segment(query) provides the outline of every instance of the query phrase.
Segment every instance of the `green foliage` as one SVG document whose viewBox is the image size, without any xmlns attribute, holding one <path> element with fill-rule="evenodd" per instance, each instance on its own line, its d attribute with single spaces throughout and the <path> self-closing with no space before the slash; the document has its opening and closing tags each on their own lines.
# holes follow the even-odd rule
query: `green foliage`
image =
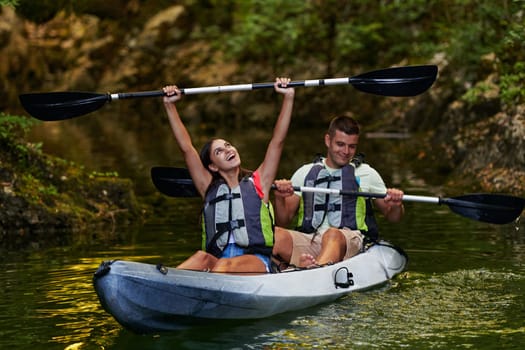
<svg viewBox="0 0 525 350">
<path fill-rule="evenodd" d="M 445 52 L 449 60 L 462 66 L 477 65 L 482 55 L 494 51 L 501 43 L 504 36 L 515 46 L 524 42 L 523 20 L 518 21 L 512 16 L 518 16 L 524 5 L 524 1 L 506 1 L 502 3 L 489 0 L 417 0 L 393 1 L 377 3 L 361 0 L 346 2 L 331 0 L 306 1 L 298 0 L 233 0 L 232 12 L 233 24 L 230 32 L 220 39 L 226 38 L 229 53 L 239 61 L 261 60 L 276 64 L 300 62 L 313 57 L 319 61 L 338 66 L 346 65 L 350 62 L 378 64 L 383 61 L 394 63 L 410 57 L 416 60 L 426 60 L 437 52 Z"/>
<path fill-rule="evenodd" d="M 338 55 L 354 57 L 357 56 L 363 56 L 363 52 L 367 51 L 368 48 L 380 44 L 384 43 L 385 39 L 382 34 L 383 24 L 378 22 L 367 23 L 363 24 L 356 23 L 350 22 L 342 23 L 339 27 L 339 32 L 336 39 L 336 44 Z"/>
<path fill-rule="evenodd" d="M 308 3 L 301 0 L 254 0 L 250 1 L 236 1 L 235 12 L 233 16 L 234 22 L 231 34 L 227 42 L 228 48 L 227 52 L 243 60 L 271 60 L 277 65 L 277 61 L 292 61 L 296 50 L 296 45 L 304 39 L 298 40 L 301 36 L 303 27 L 309 20 L 306 16 L 300 16 L 307 11 Z"/>
<path fill-rule="evenodd" d="M 51 203 L 53 202 L 53 198 L 60 195 L 57 189 L 53 184 L 47 183 L 36 177 L 32 174 L 28 172 L 24 172 L 19 174 L 17 178 L 17 191 L 25 194 L 25 198 L 31 201 L 31 203 L 40 205 L 44 202 Z"/>
<path fill-rule="evenodd" d="M 494 89 L 494 86 L 488 83 L 484 82 L 481 82 L 477 84 L 472 88 L 467 90 L 465 94 L 460 99 L 470 105 L 475 105 L 475 104 L 480 102 L 482 98 L 483 95 L 493 89 Z"/>
<path fill-rule="evenodd" d="M 6 154 L 9 154 L 21 164 L 27 165 L 27 160 L 31 158 L 33 154 L 40 154 L 42 145 L 41 143 L 30 143 L 25 141 L 24 138 L 29 130 L 38 122 L 32 118 L 8 115 L 0 112 L 0 146 Z"/>
<path fill-rule="evenodd" d="M 525 13 L 525 1 L 521 1 L 521 9 L 517 8 L 506 25 L 507 30 L 498 48 L 498 56 L 501 62 L 501 76 L 500 80 L 501 98 L 504 104 L 511 105 L 525 102 L 525 87 L 523 83 L 525 80 L 525 23 L 524 19 Z"/>
<path fill-rule="evenodd" d="M 509 61 L 525 61 L 525 22 L 523 17 L 525 16 L 525 0 L 523 3 L 521 10 L 514 14 L 510 21 L 507 25 L 508 29 L 501 41 L 500 51 L 501 53 L 501 57 L 504 62 Z"/>
<path fill-rule="evenodd" d="M 104 177 L 111 178 L 115 178 L 119 176 L 118 172 L 115 171 L 105 172 L 94 171 L 89 174 L 89 178 L 91 179 L 98 178 L 106 178 Z"/>
<path fill-rule="evenodd" d="M 7 140 L 7 139 L 20 138 L 24 137 L 26 134 L 37 122 L 35 119 L 27 118 L 28 117 L 14 116 L 10 115 L 0 112 L 0 139 Z"/>
<path fill-rule="evenodd" d="M 18 5 L 19 0 L 0 0 L 0 6 L 10 6 L 14 7 Z"/>
<path fill-rule="evenodd" d="M 353 62 L 360 64 L 367 61 L 371 65 L 379 64 L 383 60 L 397 62 L 409 56 L 416 57 L 428 57 L 445 46 L 441 40 L 450 34 L 448 30 L 451 24 L 445 24 L 440 20 L 434 22 L 432 16 L 437 17 L 443 10 L 438 1 L 430 2 L 422 0 L 396 1 L 378 5 L 362 0 L 349 3 L 334 0 L 314 1 L 290 0 L 244 0 L 235 2 L 232 29 L 227 38 L 228 52 L 236 59 L 242 61 L 268 61 L 273 66 L 304 61 L 316 60 L 329 66 L 344 67 Z M 468 31 L 459 33 L 466 38 L 470 38 L 472 33 Z"/>
<path fill-rule="evenodd" d="M 501 94 L 501 98 L 504 103 L 508 105 L 516 104 L 525 102 L 525 88 L 523 83 L 525 82 L 525 62 L 521 61 L 516 63 L 513 67 L 513 70 L 507 74 L 502 75 L 500 80 Z"/>
<path fill-rule="evenodd" d="M 505 15 L 500 4 L 492 1 L 458 1 L 449 12 L 453 21 L 460 25 L 449 25 L 449 29 L 444 31 L 444 34 L 448 34 L 448 49 L 452 61 L 465 66 L 478 64 L 481 56 L 486 53 L 491 52 L 501 36 L 501 27 L 498 18 Z"/>
</svg>

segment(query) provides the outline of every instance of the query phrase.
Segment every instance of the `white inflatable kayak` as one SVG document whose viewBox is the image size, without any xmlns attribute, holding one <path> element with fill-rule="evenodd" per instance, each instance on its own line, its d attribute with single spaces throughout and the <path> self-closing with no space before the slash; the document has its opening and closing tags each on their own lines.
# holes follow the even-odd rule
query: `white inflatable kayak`
<svg viewBox="0 0 525 350">
<path fill-rule="evenodd" d="M 108 312 L 123 326 L 135 332 L 142 333 L 165 330 L 174 330 L 203 319 L 251 319 L 268 317 L 277 314 L 300 309 L 332 301 L 350 292 L 366 290 L 384 284 L 395 275 L 404 270 L 407 262 L 407 256 L 401 249 L 393 246 L 385 241 L 372 246 L 362 253 L 343 262 L 318 268 L 288 271 L 277 273 L 253 275 L 243 275 L 223 274 L 186 270 L 136 262 L 116 260 L 103 262 L 94 274 L 94 286 L 102 306 Z"/>
</svg>

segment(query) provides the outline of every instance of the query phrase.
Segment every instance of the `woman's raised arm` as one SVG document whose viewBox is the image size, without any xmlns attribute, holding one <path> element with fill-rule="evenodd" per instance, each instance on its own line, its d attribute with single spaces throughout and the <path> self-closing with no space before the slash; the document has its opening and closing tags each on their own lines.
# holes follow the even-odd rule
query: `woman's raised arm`
<svg viewBox="0 0 525 350">
<path fill-rule="evenodd" d="M 291 120 L 295 92 L 294 88 L 288 88 L 286 87 L 290 80 L 289 78 L 276 78 L 276 81 L 274 85 L 275 91 L 284 95 L 282 106 L 278 118 L 274 127 L 273 134 L 266 151 L 265 158 L 258 168 L 260 175 L 262 189 L 264 193 L 264 201 L 269 202 L 269 192 L 272 184 L 275 179 L 278 170 L 280 159 Z"/>
<path fill-rule="evenodd" d="M 164 105 L 174 136 L 181 151 L 195 186 L 201 197 L 204 197 L 206 191 L 212 179 L 212 177 L 208 170 L 204 167 L 200 159 L 199 154 L 193 145 L 191 138 L 179 115 L 175 102 L 181 99 L 182 95 L 179 89 L 175 85 L 165 86 L 163 90 L 167 94 L 163 99 Z"/>
</svg>

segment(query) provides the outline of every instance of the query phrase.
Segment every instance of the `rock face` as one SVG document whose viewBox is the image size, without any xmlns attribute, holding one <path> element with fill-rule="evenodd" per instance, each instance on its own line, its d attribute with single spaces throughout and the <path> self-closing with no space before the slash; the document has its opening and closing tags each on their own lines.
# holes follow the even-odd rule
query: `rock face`
<svg viewBox="0 0 525 350">
<path fill-rule="evenodd" d="M 100 193 L 91 193 L 81 201 L 62 192 L 50 193 L 41 192 L 37 189 L 30 194 L 27 189 L 18 190 L 16 177 L 3 177 L 9 181 L 2 182 L 3 187 L 0 191 L 0 249 L 7 248 L 23 248 L 29 245 L 54 245 L 69 241 L 74 234 L 93 236 L 98 232 L 103 232 L 110 238 L 118 225 L 128 225 L 134 222 L 140 222 L 140 212 L 139 207 L 133 196 L 133 191 L 128 181 L 116 179 L 107 180 L 91 179 L 82 187 L 90 187 L 92 192 L 97 186 Z M 79 185 L 80 193 L 84 191 Z"/>
<path fill-rule="evenodd" d="M 142 212 L 134 194 L 132 184 L 129 180 L 121 179 L 115 174 L 88 173 L 80 166 L 42 153 L 38 146 L 22 141 L 20 126 L 25 125 L 21 118 L 0 114 L 0 121 L 0 201 L 0 248 L 18 248 L 33 244 L 52 244 L 71 239 L 71 232 L 113 232 L 116 226 L 141 221 Z"/>
<path fill-rule="evenodd" d="M 436 105 L 431 116 L 424 119 L 425 123 L 421 123 L 421 115 L 417 113 L 418 107 L 408 112 L 408 119 L 412 130 L 424 131 L 428 148 L 420 159 L 434 165 L 439 164 L 450 173 L 449 185 L 459 187 L 472 187 L 472 190 L 507 193 L 521 196 L 525 196 L 525 105 L 517 104 L 503 104 L 497 81 L 501 78 L 494 62 L 497 58 L 492 54 L 483 57 L 479 75 L 483 79 L 471 83 L 460 74 L 453 77 L 450 67 L 442 57 L 439 61 L 440 75 L 436 84 L 421 103 Z"/>
</svg>

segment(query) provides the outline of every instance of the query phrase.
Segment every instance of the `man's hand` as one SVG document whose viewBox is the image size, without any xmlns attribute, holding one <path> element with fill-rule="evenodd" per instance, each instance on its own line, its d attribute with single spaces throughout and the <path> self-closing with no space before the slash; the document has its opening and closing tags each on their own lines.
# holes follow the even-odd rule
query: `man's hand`
<svg viewBox="0 0 525 350">
<path fill-rule="evenodd" d="M 279 197 L 284 198 L 288 197 L 294 194 L 294 191 L 291 180 L 282 179 L 280 180 L 276 180 L 274 181 L 275 189 L 274 193 L 275 197 Z"/>
<path fill-rule="evenodd" d="M 401 190 L 393 188 L 389 188 L 388 190 L 387 188 L 387 194 L 385 198 L 384 196 L 384 201 L 390 205 L 393 206 L 398 206 L 402 205 L 402 199 L 404 194 Z"/>
</svg>

